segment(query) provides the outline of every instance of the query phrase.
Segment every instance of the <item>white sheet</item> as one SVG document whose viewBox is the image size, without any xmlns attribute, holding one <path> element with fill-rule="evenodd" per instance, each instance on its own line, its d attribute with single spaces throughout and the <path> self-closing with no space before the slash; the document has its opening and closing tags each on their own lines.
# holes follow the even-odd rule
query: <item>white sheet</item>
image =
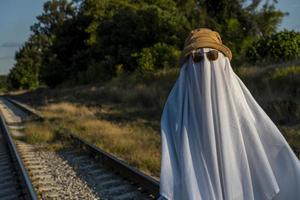
<svg viewBox="0 0 300 200">
<path fill-rule="evenodd" d="M 272 199 L 279 200 L 293 200 L 300 199 L 300 163 L 284 138 L 276 126 L 257 103 L 243 83 L 233 71 L 229 59 L 219 52 L 219 58 L 215 61 L 210 61 L 206 58 L 199 64 L 194 63 L 190 57 L 182 67 L 179 77 L 172 90 L 165 105 L 161 121 L 162 153 L 160 187 L 160 193 L 162 197 L 171 200 L 264 200 Z M 205 48 L 200 51 L 207 51 L 211 49 Z"/>
</svg>

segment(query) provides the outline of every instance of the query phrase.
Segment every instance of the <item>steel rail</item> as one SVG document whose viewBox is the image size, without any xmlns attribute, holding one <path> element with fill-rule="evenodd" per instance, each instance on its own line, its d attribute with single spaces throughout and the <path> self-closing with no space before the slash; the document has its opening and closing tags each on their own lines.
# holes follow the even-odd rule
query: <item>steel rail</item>
<svg viewBox="0 0 300 200">
<path fill-rule="evenodd" d="M 43 119 L 39 113 L 35 110 L 24 104 L 18 101 L 12 99 L 5 96 L 3 96 L 7 101 L 16 106 L 26 113 L 27 115 L 28 113 L 29 118 L 25 119 L 25 121 L 36 120 L 43 120 Z"/>
<path fill-rule="evenodd" d="M 5 97 L 6 99 L 15 105 L 22 109 L 29 114 L 35 116 L 35 118 L 39 119 L 40 120 L 44 119 L 37 113 L 37 112 L 25 105 L 17 101 L 7 97 Z M 300 148 L 291 147 L 293 151 L 300 160 Z"/>
<path fill-rule="evenodd" d="M 0 125 L 1 131 L 8 146 L 9 152 L 10 155 L 15 164 L 14 165 L 19 176 L 22 187 L 23 188 L 24 198 L 30 200 L 36 200 L 38 199 L 35 191 L 30 180 L 28 173 L 22 160 L 19 155 L 10 133 L 5 121 L 3 115 L 0 111 Z"/>
<path fill-rule="evenodd" d="M 98 159 L 105 167 L 114 172 L 120 175 L 120 176 L 141 187 L 143 191 L 152 195 L 156 198 L 159 196 L 159 181 L 158 181 L 135 168 L 129 165 L 123 161 L 90 143 L 70 132 L 67 132 L 67 136 L 74 141 L 74 143 L 81 147 L 85 150 L 90 153 Z M 5 97 L 7 100 L 22 110 L 31 115 L 35 116 L 36 119 L 43 120 L 43 117 L 41 116 L 34 110 L 29 108 L 23 104 L 9 98 Z"/>
<path fill-rule="evenodd" d="M 121 160 L 114 156 L 106 152 L 92 144 L 73 134 L 69 132 L 68 134 L 71 139 L 84 149 L 91 153 L 94 156 L 99 160 L 101 161 L 101 162 L 104 166 L 118 174 L 122 177 L 142 187 L 146 192 L 155 196 L 156 197 L 160 196 L 159 195 L 159 182 L 153 178 L 145 174 Z"/>
<path fill-rule="evenodd" d="M 151 177 L 146 175 L 140 171 L 121 160 L 90 143 L 70 132 L 68 132 L 68 136 L 79 146 L 85 149 L 100 160 L 104 165 L 120 175 L 121 176 L 141 186 L 145 190 L 156 197 L 160 196 L 159 195 L 159 182 Z M 31 109 L 27 109 L 29 108 L 23 104 L 19 103 L 19 102 L 6 97 L 6 99 L 23 110 L 32 115 L 35 115 L 37 119 L 43 119 L 39 114 Z M 300 159 L 300 148 L 292 148 L 297 157 Z"/>
</svg>

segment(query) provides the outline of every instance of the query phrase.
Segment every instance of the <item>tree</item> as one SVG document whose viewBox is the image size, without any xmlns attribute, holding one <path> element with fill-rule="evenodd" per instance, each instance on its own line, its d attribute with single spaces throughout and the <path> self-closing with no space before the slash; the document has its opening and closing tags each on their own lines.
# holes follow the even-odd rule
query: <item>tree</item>
<svg viewBox="0 0 300 200">
<path fill-rule="evenodd" d="M 111 19 L 103 22 L 97 29 L 97 49 L 100 55 L 106 56 L 108 55 L 113 56 L 117 65 L 121 63 L 126 71 L 134 71 L 137 66 L 137 60 L 131 55 L 140 51 L 146 47 L 150 47 L 157 43 L 163 43 L 177 47 L 179 49 L 183 46 L 183 42 L 190 28 L 187 20 L 177 9 L 175 3 L 173 8 L 169 8 L 169 10 L 165 10 L 156 5 L 147 5 L 147 4 L 138 8 L 129 8 L 129 7 L 120 9 Z"/>
<path fill-rule="evenodd" d="M 201 27 L 207 27 L 220 32 L 223 41 L 232 50 L 234 62 L 244 62 L 246 49 L 258 38 L 265 37 L 274 33 L 282 18 L 285 14 L 275 8 L 276 1 L 266 1 L 263 5 L 261 0 L 246 1 L 242 0 L 220 0 L 216 1 L 210 0 L 120 0 L 49 0 L 44 4 L 43 13 L 37 17 L 37 22 L 31 27 L 32 35 L 18 54 L 15 66 L 11 71 L 9 78 L 10 82 L 16 87 L 36 87 L 42 82 L 52 87 L 71 80 L 77 83 L 86 83 L 96 81 L 106 81 L 117 75 L 117 68 L 122 68 L 125 72 L 130 73 L 142 69 L 149 69 L 154 70 L 164 67 L 176 65 L 170 60 L 178 57 L 178 53 L 183 47 L 184 41 L 190 30 Z"/>
<path fill-rule="evenodd" d="M 34 24 L 31 28 L 31 29 L 35 35 L 44 34 L 50 38 L 54 37 L 56 32 L 62 27 L 64 23 L 67 19 L 71 19 L 74 17 L 75 13 L 75 8 L 72 2 L 70 2 L 67 0 L 50 0 L 45 3 L 43 7 L 43 13 L 37 17 L 38 22 Z"/>
<path fill-rule="evenodd" d="M 249 62 L 254 64 L 259 63 L 268 63 L 281 62 L 291 60 L 296 60 L 300 58 L 300 32 L 290 31 L 285 30 L 280 32 L 269 35 L 261 38 L 253 43 L 254 44 L 247 49 L 247 58 Z"/>
<path fill-rule="evenodd" d="M 72 77 L 77 77 L 78 73 L 83 73 L 86 71 L 90 56 L 89 55 L 88 46 L 85 41 L 87 40 L 89 35 L 85 31 L 85 27 L 87 27 L 85 19 L 77 16 L 72 19 L 69 19 L 64 22 L 59 30 L 55 33 L 55 38 L 52 43 L 44 53 L 44 68 L 42 72 L 42 79 L 51 87 L 55 86 Z"/>
<path fill-rule="evenodd" d="M 29 89 L 38 87 L 40 82 L 40 73 L 42 61 L 41 51 L 39 43 L 40 42 L 40 38 L 35 36 L 32 36 L 29 40 L 29 41 L 25 43 L 21 49 L 16 53 L 15 57 L 16 63 L 8 75 L 8 82 L 11 87 L 17 89 Z"/>
<path fill-rule="evenodd" d="M 5 75 L 0 75 L 0 91 L 4 91 L 7 90 L 8 86 L 7 88 L 7 76 Z"/>
<path fill-rule="evenodd" d="M 268 5 L 269 4 L 265 4 L 262 8 L 260 12 L 256 13 L 255 20 L 257 23 L 257 25 L 261 35 L 263 36 L 267 36 L 275 33 L 278 27 L 281 22 L 283 17 L 286 15 L 288 15 L 288 13 L 284 13 L 276 9 L 274 4 Z"/>
<path fill-rule="evenodd" d="M 244 0 L 220 0 L 216 1 L 208 0 L 198 0 L 200 10 L 205 14 L 201 15 L 205 18 L 202 25 L 213 29 L 221 33 L 223 41 L 231 50 L 234 56 L 233 59 L 238 62 L 243 62 L 245 57 L 246 49 L 260 36 L 274 33 L 276 31 L 277 27 L 284 15 L 285 14 L 278 10 L 274 6 L 277 1 L 267 1 L 261 6 L 262 0 L 254 0 L 246 6 Z"/>
<path fill-rule="evenodd" d="M 44 82 L 51 87 L 59 84 L 70 77 L 80 68 L 74 57 L 78 56 L 78 51 L 81 51 L 85 46 L 84 42 L 85 38 L 85 33 L 83 28 L 84 21 L 76 17 L 77 15 L 77 10 L 73 3 L 66 0 L 52 0 L 45 3 L 44 6 L 43 13 L 37 17 L 38 21 L 31 28 L 33 35 L 38 35 L 44 38 L 44 44 L 42 49 L 43 65 L 41 72 L 41 76 Z"/>
</svg>

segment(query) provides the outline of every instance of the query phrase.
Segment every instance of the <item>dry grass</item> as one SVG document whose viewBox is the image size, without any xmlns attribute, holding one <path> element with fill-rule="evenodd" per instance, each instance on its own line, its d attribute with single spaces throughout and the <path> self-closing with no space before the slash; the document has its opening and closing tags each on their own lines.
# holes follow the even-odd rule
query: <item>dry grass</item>
<svg viewBox="0 0 300 200">
<path fill-rule="evenodd" d="M 39 146 L 44 148 L 45 147 L 50 150 L 55 150 L 61 148 L 61 145 L 56 142 L 55 143 L 56 135 L 52 125 L 48 122 L 27 122 L 24 131 L 25 136 L 18 139 L 22 139 L 25 141 L 30 144 L 34 144 L 39 145 Z"/>
<path fill-rule="evenodd" d="M 159 176 L 160 158 L 160 138 L 158 132 L 152 128 L 144 125 L 140 121 L 143 119 L 138 119 L 126 122 L 109 121 L 100 117 L 104 115 L 114 114 L 120 112 L 109 108 L 101 108 L 93 106 L 88 107 L 83 105 L 77 105 L 73 103 L 62 102 L 60 103 L 56 103 L 46 106 L 41 109 L 42 114 L 57 128 L 50 128 L 46 125 L 49 121 L 44 122 L 46 126 L 28 126 L 29 132 L 37 132 L 35 131 L 45 132 L 45 130 L 39 130 L 39 128 L 43 128 L 48 129 L 48 133 L 52 131 L 52 135 L 60 129 L 61 130 L 67 129 L 92 143 L 93 143 L 127 162 L 132 165 L 142 170 L 148 174 L 155 176 Z"/>
<path fill-rule="evenodd" d="M 291 147 L 300 149 L 300 125 L 291 127 L 287 126 L 283 126 L 279 127 L 279 128 L 288 142 Z"/>
<path fill-rule="evenodd" d="M 56 118 L 69 117 L 73 117 L 75 116 L 79 118 L 82 117 L 90 117 L 94 115 L 94 111 L 92 111 L 86 107 L 84 106 L 78 106 L 74 104 L 66 102 L 62 102 L 60 103 L 56 103 L 48 105 L 47 106 L 42 108 L 43 114 L 45 117 L 50 118 Z"/>
<path fill-rule="evenodd" d="M 55 136 L 52 126 L 48 123 L 31 122 L 26 124 L 26 128 L 24 129 L 25 137 L 26 142 L 33 144 L 39 143 L 43 143 L 50 142 L 54 140 Z"/>
<path fill-rule="evenodd" d="M 16 98 L 40 110 L 47 120 L 41 124 L 33 124 L 27 127 L 30 141 L 39 141 L 44 142 L 51 141 L 51 137 L 62 130 L 67 129 L 122 159 L 128 163 L 136 167 L 153 176 L 159 176 L 160 158 L 160 118 L 164 102 L 178 74 L 179 69 L 161 71 L 149 77 L 137 78 L 136 75 L 118 77 L 105 85 L 95 85 L 77 86 L 72 88 L 42 89 L 22 94 L 16 94 Z M 280 128 L 284 135 L 292 146 L 300 148 L 300 103 L 299 68 L 287 69 L 288 73 L 282 68 L 280 71 L 273 67 L 263 68 L 252 67 L 248 68 L 241 68 L 235 69 L 238 74 L 258 102 L 272 119 Z M 49 135 L 44 138 L 40 133 L 45 133 Z"/>
<path fill-rule="evenodd" d="M 71 144 L 67 141 L 61 141 L 56 127 L 53 124 L 46 120 L 47 121 L 39 122 L 27 122 L 24 131 L 24 136 L 18 137 L 18 139 L 23 140 L 29 144 L 33 144 L 37 147 L 44 150 L 54 151 L 58 151 L 62 149 L 66 148 Z"/>
</svg>

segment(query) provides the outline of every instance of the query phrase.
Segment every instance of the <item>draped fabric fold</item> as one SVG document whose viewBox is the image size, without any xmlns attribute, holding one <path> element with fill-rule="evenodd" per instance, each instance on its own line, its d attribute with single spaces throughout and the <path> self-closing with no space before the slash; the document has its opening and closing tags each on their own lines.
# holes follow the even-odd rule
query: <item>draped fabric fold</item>
<svg viewBox="0 0 300 200">
<path fill-rule="evenodd" d="M 182 67 L 179 77 L 172 89 L 165 105 L 161 121 L 162 156 L 161 165 L 160 192 L 162 197 L 171 200 L 266 200 L 274 199 L 291 200 L 300 199 L 300 163 L 279 130 L 254 99 L 249 91 L 232 69 L 228 58 L 219 52 L 218 60 L 210 62 L 206 57 L 199 63 L 194 63 L 190 56 Z M 202 51 L 208 51 L 210 48 L 203 48 Z"/>
</svg>

